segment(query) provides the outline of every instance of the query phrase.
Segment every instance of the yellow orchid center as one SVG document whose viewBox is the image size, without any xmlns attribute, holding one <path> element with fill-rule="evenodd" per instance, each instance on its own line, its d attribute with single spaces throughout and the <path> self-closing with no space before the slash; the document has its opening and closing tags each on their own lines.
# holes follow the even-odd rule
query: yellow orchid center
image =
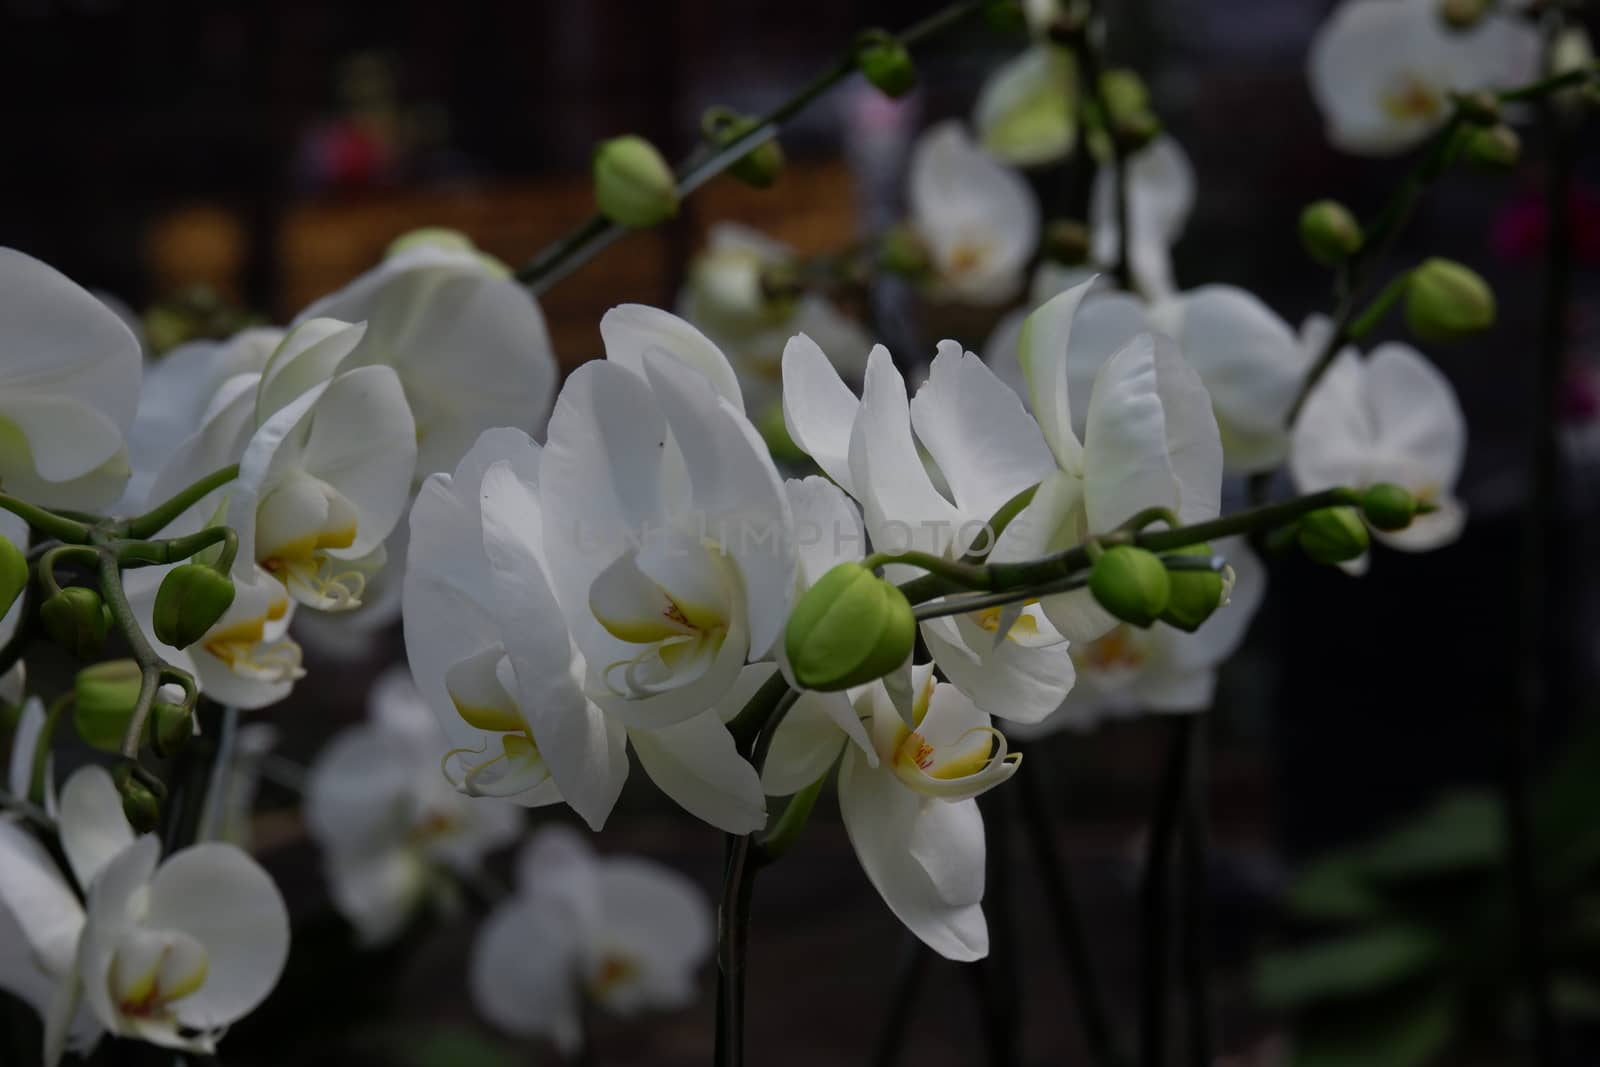
<svg viewBox="0 0 1600 1067">
<path fill-rule="evenodd" d="M 609 952 L 602 956 L 594 969 L 588 983 L 590 995 L 601 1000 L 635 978 L 640 973 L 640 967 L 633 958 L 617 952 Z"/>
<path fill-rule="evenodd" d="M 1401 75 L 1397 83 L 1389 87 L 1382 94 L 1381 101 L 1384 112 L 1397 121 L 1432 121 L 1442 116 L 1445 105 L 1444 96 L 1439 90 L 1414 74 Z"/>
<path fill-rule="evenodd" d="M 463 723 L 486 734 L 478 745 L 457 747 L 446 752 L 441 763 L 442 772 L 451 785 L 468 796 L 502 796 L 518 794 L 536 787 L 550 776 L 529 728 L 511 694 L 516 680 L 503 647 L 494 645 L 455 663 L 446 673 L 446 691 Z"/>
<path fill-rule="evenodd" d="M 1101 673 L 1138 670 L 1145 664 L 1148 656 L 1143 643 L 1135 631 L 1124 625 L 1119 625 L 1101 638 L 1073 650 L 1073 659 L 1078 669 Z"/>
<path fill-rule="evenodd" d="M 208 974 L 208 958 L 205 948 L 192 936 L 176 931 L 153 931 L 136 928 L 123 936 L 114 953 L 108 978 L 113 1000 L 123 1015 L 141 1019 L 166 1019 L 171 1017 L 171 1005 L 201 988 Z"/>
<path fill-rule="evenodd" d="M 639 648 L 633 655 L 608 663 L 600 675 L 609 694 L 625 699 L 643 699 L 693 682 L 716 660 L 732 628 L 735 600 L 730 591 L 738 584 L 730 577 L 724 557 L 713 547 L 693 543 L 671 551 L 667 583 L 659 582 L 640 568 L 637 554 L 623 555 L 597 577 L 591 587 L 589 605 L 599 626 L 619 641 Z"/>
<path fill-rule="evenodd" d="M 260 614 L 238 620 L 215 628 L 204 638 L 201 647 L 239 676 L 270 682 L 292 681 L 304 676 L 301 650 L 298 644 L 286 636 L 269 640 L 266 634 L 268 624 L 282 620 L 288 611 L 288 600 L 280 596 L 273 596 Z"/>
</svg>

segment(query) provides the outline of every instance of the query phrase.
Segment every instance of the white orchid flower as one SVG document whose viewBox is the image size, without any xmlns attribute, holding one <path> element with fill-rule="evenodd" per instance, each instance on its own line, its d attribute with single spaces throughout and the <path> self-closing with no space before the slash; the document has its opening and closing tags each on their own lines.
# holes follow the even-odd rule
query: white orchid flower
<svg viewBox="0 0 1600 1067">
<path fill-rule="evenodd" d="M 249 856 L 229 845 L 203 844 L 183 849 L 160 863 L 160 841 L 152 835 L 135 838 L 122 813 L 120 797 L 107 771 L 91 765 L 73 774 L 60 797 L 62 847 L 73 869 L 63 873 L 40 844 L 13 821 L 0 819 L 0 908 L 18 928 L 39 972 L 30 988 L 35 997 L 49 987 L 45 1004 L 45 1067 L 54 1067 L 67 1047 L 83 1052 L 92 1047 L 102 1031 L 184 1051 L 211 1055 L 226 1028 L 255 1009 L 275 986 L 288 956 L 289 926 L 284 901 L 270 878 Z"/>
<path fill-rule="evenodd" d="M 929 128 L 919 139 L 911 156 L 908 192 L 910 223 L 928 249 L 934 272 L 934 296 L 977 305 L 995 305 L 1010 299 L 1021 287 L 1025 270 L 1039 240 L 1040 212 L 1036 198 L 1025 180 L 974 144 L 959 122 L 948 121 Z"/>
<path fill-rule="evenodd" d="M 549 412 L 558 372 L 544 318 L 536 301 L 498 263 L 476 251 L 464 237 L 444 231 L 424 231 L 398 241 L 383 262 L 341 290 L 312 304 L 296 320 L 296 326 L 322 317 L 367 324 L 367 330 L 341 370 L 368 365 L 391 366 L 398 375 L 415 420 L 416 482 L 430 473 L 449 471 L 485 429 L 508 425 L 537 433 Z"/>
<path fill-rule="evenodd" d="M 1077 684 L 1057 711 L 1038 725 L 1020 727 L 1014 733 L 1023 740 L 1062 730 L 1089 731 L 1104 721 L 1148 713 L 1194 713 L 1212 707 L 1217 668 L 1240 646 L 1263 599 L 1266 582 L 1266 569 L 1242 538 L 1215 543 L 1214 551 L 1228 561 L 1225 602 L 1192 634 L 1159 622 L 1145 630 L 1120 623 L 1097 640 L 1073 645 L 1071 652 L 1077 672 Z"/>
<path fill-rule="evenodd" d="M 582 837 L 566 827 L 547 826 L 533 836 L 518 859 L 516 894 L 491 914 L 477 933 L 468 975 L 476 1010 L 497 1028 L 521 1038 L 545 1037 L 568 1055 L 582 1047 L 582 1011 L 586 1000 L 618 1016 L 633 1016 L 648 1010 L 676 1010 L 688 1006 L 696 997 L 696 973 L 712 953 L 713 931 L 711 908 L 703 892 L 686 877 L 663 865 L 635 856 L 596 856 Z"/>
<path fill-rule="evenodd" d="M 803 335 L 792 339 L 785 355 L 785 415 L 790 434 L 826 474 L 861 503 L 868 534 L 876 551 L 917 550 L 955 559 L 973 547 L 1003 549 L 1006 539 L 991 547 L 988 524 L 997 510 L 1019 493 L 1050 478 L 1056 465 L 1038 428 L 1015 395 L 981 361 L 952 341 L 943 342 L 915 399 L 908 402 L 903 378 L 882 345 L 873 350 L 859 403 L 835 373 L 815 343 Z M 1037 605 L 1028 605 L 1013 625 L 1002 626 L 1003 613 L 996 609 L 924 621 L 920 631 L 945 675 L 988 712 L 1019 721 L 1036 721 L 1053 711 L 1072 684 L 1072 669 L 1062 638 Z M 939 490 L 919 450 L 919 441 L 949 494 Z"/>
<path fill-rule="evenodd" d="M 655 731 L 686 722 L 715 705 L 733 684 L 747 660 L 765 656 L 783 632 L 794 591 L 795 556 L 788 499 L 765 446 L 742 410 L 741 393 L 732 368 L 714 345 L 685 321 L 656 309 L 626 305 L 609 311 L 600 325 L 608 357 L 574 371 L 558 399 L 542 461 L 541 487 L 558 506 L 545 508 L 543 535 L 550 576 L 575 641 L 588 666 L 589 691 L 608 714 L 632 728 Z"/>
<path fill-rule="evenodd" d="M 797 296 L 771 296 L 763 290 L 763 271 L 796 260 L 795 250 L 739 223 L 719 222 L 710 227 L 706 249 L 690 263 L 688 281 L 678 301 L 678 313 L 703 331 L 727 356 L 736 371 L 748 409 L 758 416 L 778 402 L 783 347 L 790 335 L 801 331 L 818 338 L 847 377 L 859 379 L 871 342 L 863 328 L 822 295 L 809 290 Z"/>
<path fill-rule="evenodd" d="M 0 248 L 0 488 L 38 506 L 86 509 L 105 507 L 118 499 L 130 475 L 127 440 L 139 397 L 143 361 L 138 341 L 118 316 L 97 298 L 43 262 L 10 248 Z"/>
<path fill-rule="evenodd" d="M 397 936 L 431 892 L 445 893 L 452 885 L 447 875 L 478 871 L 484 855 L 512 841 L 521 829 L 518 807 L 497 799 L 472 799 L 451 788 L 438 772 L 440 752 L 448 746 L 444 734 L 403 669 L 393 669 L 378 679 L 369 698 L 370 721 L 342 730 L 309 768 L 304 810 L 308 829 L 320 845 L 335 904 L 368 946 L 382 944 Z"/>
<path fill-rule="evenodd" d="M 1047 43 L 1037 43 L 995 69 L 981 87 L 974 109 L 973 124 L 982 146 L 999 160 L 1013 166 L 1038 166 L 1059 160 L 1071 153 L 1078 134 L 1073 100 L 1076 94 L 1076 69 L 1070 54 L 1063 48 Z"/>
<path fill-rule="evenodd" d="M 1418 144 L 1442 124 L 1451 111 L 1450 93 L 1513 86 L 1533 79 L 1538 71 L 1538 30 L 1514 16 L 1492 12 L 1475 27 L 1462 31 L 1445 26 L 1435 0 L 1343 0 L 1316 32 L 1307 61 L 1311 91 L 1323 115 L 1329 140 L 1342 150 L 1359 155 L 1393 155 Z"/>
<path fill-rule="evenodd" d="M 629 769 L 624 745 L 630 740 L 648 775 L 687 811 L 729 832 L 746 833 L 765 824 L 764 800 L 755 770 L 737 755 L 731 735 L 710 703 L 683 720 L 652 728 L 615 713 L 624 703 L 592 700 L 585 690 L 593 675 L 569 631 L 554 592 L 556 572 L 545 554 L 550 520 L 541 492 L 541 448 L 518 430 L 487 431 L 452 475 L 434 475 L 425 482 L 411 516 L 412 547 L 403 601 L 408 656 L 420 690 L 452 741 L 444 770 L 461 792 L 505 796 L 529 806 L 566 800 L 594 829 L 604 824 Z"/>
<path fill-rule="evenodd" d="M 1378 483 L 1396 483 L 1436 509 L 1418 517 L 1406 529 L 1395 532 L 1374 531 L 1375 537 L 1394 548 L 1423 552 L 1455 541 L 1466 523 L 1466 507 L 1453 495 L 1464 459 L 1467 439 L 1466 421 L 1448 379 L 1418 351 L 1399 342 L 1379 345 L 1364 361 L 1353 348 L 1341 351 L 1309 396 L 1294 426 L 1289 465 L 1296 486 L 1304 493 L 1342 485 L 1358 489 Z M 1313 335 L 1323 328 L 1319 323 L 1310 330 Z"/>
<path fill-rule="evenodd" d="M 1192 164 L 1176 140 L 1164 134 L 1128 159 L 1129 257 L 1133 284 L 1147 299 L 1160 299 L 1175 290 L 1170 251 L 1182 234 L 1195 202 L 1196 183 Z M 1108 269 L 1118 262 L 1120 251 L 1120 222 L 1117 204 L 1117 165 L 1109 162 L 1098 169 L 1091 197 L 1089 221 L 1094 262 Z"/>
</svg>

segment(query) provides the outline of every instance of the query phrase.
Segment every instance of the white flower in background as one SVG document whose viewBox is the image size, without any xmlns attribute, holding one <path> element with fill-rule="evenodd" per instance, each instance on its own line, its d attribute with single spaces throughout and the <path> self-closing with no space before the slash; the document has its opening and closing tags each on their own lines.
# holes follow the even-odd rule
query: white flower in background
<svg viewBox="0 0 1600 1067">
<path fill-rule="evenodd" d="M 1416 145 L 1442 124 L 1451 111 L 1450 93 L 1509 86 L 1532 80 L 1538 69 L 1537 30 L 1514 13 L 1493 11 L 1474 28 L 1463 31 L 1447 27 L 1439 15 L 1437 0 L 1343 0 L 1316 32 L 1307 61 L 1311 91 L 1324 118 L 1330 142 L 1347 152 L 1364 155 L 1392 155 Z"/>
<path fill-rule="evenodd" d="M 1075 110 L 1076 76 L 1074 61 L 1065 49 L 1048 43 L 1035 44 L 992 72 L 981 87 L 974 109 L 973 126 L 983 147 L 1000 161 L 1013 166 L 1044 165 L 1066 157 L 1075 146 L 1077 134 Z"/>
<path fill-rule="evenodd" d="M 632 304 L 610 310 L 600 324 L 608 359 L 584 364 L 567 380 L 553 414 L 540 473 L 540 486 L 554 504 L 543 512 L 543 536 L 550 577 L 577 646 L 587 663 L 589 692 L 608 714 L 632 728 L 656 731 L 697 717 L 722 699 L 748 659 L 764 657 L 783 632 L 794 591 L 795 557 L 788 500 L 766 447 L 744 413 L 737 379 L 722 353 L 691 325 L 665 312 Z"/>
<path fill-rule="evenodd" d="M 227 769 L 220 772 L 221 788 L 208 789 L 201 817 L 201 839 L 223 841 L 250 852 L 254 842 L 254 811 L 264 768 L 279 740 L 280 730 L 269 722 L 236 723 Z"/>
<path fill-rule="evenodd" d="M 1177 141 L 1169 136 L 1159 136 L 1128 160 L 1128 209 L 1130 228 L 1129 255 L 1133 285 L 1148 299 L 1159 299 L 1175 289 L 1170 250 L 1182 235 L 1195 200 L 1196 182 L 1192 165 Z M 1120 222 L 1118 214 L 1115 163 L 1100 166 L 1091 195 L 1090 222 L 1093 261 L 1108 269 L 1117 263 L 1120 253 Z"/>
<path fill-rule="evenodd" d="M 522 826 L 519 808 L 500 800 L 469 798 L 452 788 L 438 772 L 440 755 L 448 741 L 404 670 L 393 669 L 378 679 L 369 698 L 369 721 L 340 731 L 309 768 L 304 810 L 308 829 L 321 847 L 334 902 L 368 945 L 380 944 L 396 936 L 430 894 L 446 895 L 453 887 L 452 874 L 470 875 L 479 869 L 484 855 L 514 840 Z"/>
<path fill-rule="evenodd" d="M 1375 537 L 1394 548 L 1423 552 L 1455 541 L 1465 524 L 1466 510 L 1454 493 L 1464 459 L 1467 439 L 1466 422 L 1450 383 L 1434 365 L 1413 348 L 1396 342 L 1379 345 L 1364 361 L 1353 347 L 1341 352 L 1310 394 L 1294 426 L 1289 467 L 1298 490 L 1308 493 L 1340 485 L 1358 489 L 1378 483 L 1398 484 L 1437 510 L 1414 519 L 1409 528 L 1395 532 L 1374 531 Z M 1326 323 L 1307 324 L 1310 335 L 1325 331 Z"/>
<path fill-rule="evenodd" d="M 1030 313 L 1055 296 L 1085 282 L 1099 280 L 1094 289 L 1095 295 L 1115 292 L 1109 280 L 1089 266 L 1067 266 L 1044 259 L 1034 270 L 1025 304 L 1005 313 L 998 321 L 983 345 L 981 353 L 984 363 L 1026 403 L 1028 399 L 1028 391 L 1017 355 L 1022 329 Z"/>
<path fill-rule="evenodd" d="M 652 727 L 630 720 L 626 701 L 593 698 L 584 688 L 598 683 L 572 639 L 553 590 L 558 584 L 545 550 L 556 497 L 541 493 L 541 449 L 519 430 L 487 431 L 452 475 L 434 475 L 425 482 L 411 516 L 412 545 L 404 596 L 404 620 L 409 659 L 420 690 L 451 740 L 444 771 L 463 793 L 504 796 L 529 806 L 566 800 L 594 829 L 604 824 L 629 769 L 624 744 L 630 741 L 645 770 L 661 789 L 693 814 L 729 832 L 746 833 L 765 824 L 764 802 L 755 770 L 739 756 L 711 698 L 686 718 Z"/>
<path fill-rule="evenodd" d="M 104 507 L 118 499 L 130 475 L 127 439 L 138 401 L 143 361 L 138 341 L 116 314 L 91 294 L 43 262 L 9 248 L 0 248 L 0 488 L 38 506 L 85 509 Z"/>
<path fill-rule="evenodd" d="M 1086 731 L 1107 720 L 1153 712 L 1186 713 L 1203 711 L 1212 706 L 1217 668 L 1240 646 L 1265 594 L 1265 567 L 1241 538 L 1217 542 L 1212 549 L 1228 561 L 1231 576 L 1225 603 L 1192 634 L 1160 622 L 1145 630 L 1120 623 L 1095 641 L 1074 644 L 1070 650 L 1077 670 L 1077 683 L 1058 711 L 1037 725 L 1020 727 L 1014 733 L 1025 740 L 1063 729 Z"/>
<path fill-rule="evenodd" d="M 253 383 L 285 336 L 282 329 L 259 327 L 244 330 L 225 341 L 196 341 L 181 345 L 153 361 L 145 373 L 136 416 L 127 438 L 133 472 L 124 494 L 121 511 L 135 512 L 161 502 L 151 496 L 157 478 L 196 429 L 217 417 L 213 405 L 227 388 L 229 398 L 244 387 L 228 383 L 242 375 Z M 218 462 L 213 470 L 234 462 L 242 451 L 242 441 L 233 455 Z M 196 479 L 210 471 L 197 471 Z"/>
<path fill-rule="evenodd" d="M 825 356 L 808 337 L 793 338 L 785 356 L 785 413 L 791 436 L 832 479 L 861 503 L 867 531 L 877 551 L 917 550 L 956 559 L 972 547 L 988 548 L 987 523 L 999 508 L 1022 491 L 1049 478 L 1056 466 L 1039 430 L 1016 397 L 981 361 L 952 341 L 941 342 L 927 380 L 908 403 L 903 379 L 882 345 L 873 350 L 859 403 L 829 366 Z M 1033 604 L 1001 635 L 1003 613 L 996 609 L 924 621 L 920 629 L 941 670 L 987 712 L 1022 721 L 1036 721 L 1053 711 L 1073 682 L 1063 637 Z M 950 493 L 937 488 L 919 451 L 919 441 Z"/>
<path fill-rule="evenodd" d="M 390 366 L 397 372 L 415 421 L 416 481 L 431 473 L 451 470 L 484 429 L 506 425 L 537 433 L 548 414 L 557 379 L 557 366 L 540 306 L 500 263 L 478 252 L 463 235 L 431 229 L 398 240 L 383 262 L 339 291 L 314 303 L 297 317 L 296 326 L 320 317 L 366 323 L 367 331 L 341 368 L 345 370 L 373 364 Z"/>
<path fill-rule="evenodd" d="M 795 250 L 739 223 L 719 222 L 711 227 L 706 248 L 690 262 L 688 282 L 679 298 L 679 313 L 700 329 L 725 353 L 736 371 L 748 409 L 758 415 L 779 400 L 782 350 L 788 338 L 798 331 L 817 337 L 848 378 L 859 379 L 871 341 L 861 326 L 844 314 L 825 296 L 809 290 L 798 295 L 767 293 L 764 273 L 796 262 Z"/>
<path fill-rule="evenodd" d="M 545 1037 L 568 1055 L 582 1047 L 585 1000 L 623 1017 L 649 1010 L 677 1010 L 692 1004 L 697 994 L 696 973 L 712 953 L 713 939 L 712 909 L 702 891 L 681 874 L 654 862 L 633 856 L 596 856 L 582 837 L 563 827 L 546 827 L 532 837 L 518 861 L 517 893 L 489 916 L 476 936 L 470 967 L 470 986 L 477 1011 L 497 1028 L 521 1038 Z"/>
<path fill-rule="evenodd" d="M 930 128 L 919 138 L 911 157 L 908 187 L 910 224 L 928 249 L 934 275 L 933 292 L 939 297 L 972 304 L 995 305 L 1010 299 L 1021 288 L 1025 270 L 1039 240 L 1040 217 L 1038 202 L 1026 181 L 974 144 L 959 122 L 948 121 Z"/>
<path fill-rule="evenodd" d="M 60 832 L 71 873 L 60 871 L 46 850 L 16 822 L 0 819 L 0 911 L 21 931 L 22 939 L 0 941 L 0 976 L 14 973 L 13 950 L 25 949 L 36 968 L 25 989 L 16 990 L 45 1017 L 45 1065 L 53 1067 L 67 1046 L 81 1052 L 93 1047 L 102 1031 L 170 1048 L 209 1055 L 226 1028 L 255 1009 L 277 984 L 289 951 L 289 922 L 283 899 L 267 873 L 237 847 L 203 843 L 179 851 L 160 862 L 160 839 L 150 835 L 135 838 L 122 813 L 120 796 L 106 770 L 91 765 L 75 773 L 61 792 Z M 71 886 L 86 889 L 86 905 Z"/>
</svg>

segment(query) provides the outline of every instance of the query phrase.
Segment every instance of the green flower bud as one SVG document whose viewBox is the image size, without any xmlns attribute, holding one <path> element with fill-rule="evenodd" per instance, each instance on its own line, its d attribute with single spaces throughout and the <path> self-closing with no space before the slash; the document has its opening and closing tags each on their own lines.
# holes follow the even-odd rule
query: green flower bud
<svg viewBox="0 0 1600 1067">
<path fill-rule="evenodd" d="M 1227 584 L 1222 574 L 1211 570 L 1168 570 L 1170 595 L 1166 606 L 1160 614 L 1161 621 L 1191 634 L 1213 614 L 1226 598 Z M 1213 554 L 1210 544 L 1200 543 L 1175 550 L 1170 554 L 1208 558 Z"/>
<path fill-rule="evenodd" d="M 1504 123 L 1476 128 L 1467 133 L 1464 145 L 1464 157 L 1474 165 L 1487 170 L 1505 170 L 1513 168 L 1519 161 L 1521 153 L 1521 141 L 1516 131 Z"/>
<path fill-rule="evenodd" d="M 855 64 L 872 85 L 891 98 L 901 97 L 911 90 L 917 82 L 916 68 L 905 45 L 896 37 L 882 30 L 869 30 L 858 36 L 854 51 Z"/>
<path fill-rule="evenodd" d="M 199 640 L 222 618 L 234 600 L 235 588 L 229 577 L 204 564 L 190 562 L 178 566 L 168 573 L 158 589 L 153 612 L 153 628 L 158 640 L 175 648 L 185 648 Z"/>
<path fill-rule="evenodd" d="M 1118 619 L 1138 627 L 1148 627 L 1158 619 L 1169 603 L 1171 592 L 1171 581 L 1166 567 L 1154 553 L 1132 546 L 1123 545 L 1107 549 L 1095 562 L 1090 574 L 1089 587 L 1099 604 Z"/>
<path fill-rule="evenodd" d="M 1440 258 L 1430 258 L 1412 272 L 1406 293 L 1405 313 L 1408 327 L 1415 336 L 1425 341 L 1447 341 L 1464 337 L 1489 328 L 1495 322 L 1496 304 L 1493 292 L 1485 280 L 1471 269 L 1457 262 Z"/>
<path fill-rule="evenodd" d="M 190 710 L 182 704 L 159 700 L 153 705 L 151 715 L 151 733 L 155 752 L 163 758 L 173 755 L 182 749 L 193 736 L 194 728 Z"/>
<path fill-rule="evenodd" d="M 631 228 L 644 228 L 656 225 L 676 215 L 678 208 L 676 181 L 670 166 L 650 142 L 636 135 L 626 135 L 600 143 L 593 156 L 593 179 L 599 212 L 612 221 Z"/>
<path fill-rule="evenodd" d="M 888 230 L 881 239 L 879 250 L 879 263 L 885 271 L 908 278 L 917 279 L 925 277 L 931 269 L 931 262 L 927 248 L 921 238 L 907 225 L 897 225 Z"/>
<path fill-rule="evenodd" d="M 1028 27 L 1026 16 L 1018 0 L 985 0 L 982 6 L 982 15 L 991 27 L 1001 32 L 1012 33 L 1025 31 Z"/>
<path fill-rule="evenodd" d="M 842 690 L 878 679 L 902 665 L 912 654 L 918 627 L 910 604 L 897 587 L 876 576 L 861 563 L 841 563 L 826 573 L 802 596 L 791 613 L 785 636 L 785 650 L 795 679 L 803 688 L 825 691 Z"/>
<path fill-rule="evenodd" d="M 71 654 L 80 658 L 93 658 L 103 647 L 109 626 L 106 611 L 99 594 L 95 590 L 73 585 L 46 599 L 40 608 L 40 617 L 48 634 Z"/>
<path fill-rule="evenodd" d="M 1418 502 L 1412 493 L 1400 486 L 1389 483 L 1378 483 L 1368 488 L 1362 493 L 1360 504 L 1365 519 L 1373 527 L 1381 531 L 1392 532 L 1407 528 L 1418 512 Z"/>
<path fill-rule="evenodd" d="M 76 732 L 85 743 L 98 750 L 106 752 L 119 752 L 140 692 L 141 674 L 138 664 L 130 658 L 99 663 L 79 671 L 75 678 L 73 715 Z"/>
<path fill-rule="evenodd" d="M 763 189 L 771 187 L 782 174 L 786 162 L 784 152 L 775 135 L 756 146 L 728 167 L 727 173 L 744 183 L 755 188 Z M 725 146 L 744 136 L 757 125 L 757 120 L 722 107 L 714 107 L 707 110 L 702 119 L 702 132 L 713 145 Z"/>
<path fill-rule="evenodd" d="M 1501 115 L 1501 110 L 1498 98 L 1494 93 L 1487 91 L 1478 91 L 1462 94 L 1456 98 L 1456 104 L 1467 122 L 1474 125 L 1487 126 L 1499 123 Z"/>
<path fill-rule="evenodd" d="M 161 802 L 161 794 L 148 776 L 138 772 L 135 764 L 124 762 L 118 764 L 113 770 L 113 780 L 122 797 L 124 814 L 136 833 L 149 833 L 156 829 L 159 821 Z"/>
<path fill-rule="evenodd" d="M 1301 519 L 1298 536 L 1300 547 L 1312 561 L 1324 564 L 1335 564 L 1353 560 L 1361 556 L 1369 546 L 1369 535 L 1359 513 L 1352 507 L 1330 507 L 1311 512 Z"/>
<path fill-rule="evenodd" d="M 1151 100 L 1147 86 L 1137 72 L 1126 68 L 1117 68 L 1104 71 L 1100 79 L 1100 88 L 1113 125 L 1120 118 L 1136 115 L 1150 110 Z"/>
<path fill-rule="evenodd" d="M 1454 30 L 1462 31 L 1469 30 L 1476 26 L 1490 10 L 1491 0 L 1440 0 L 1438 7 L 1439 16 L 1446 26 Z"/>
<path fill-rule="evenodd" d="M 1091 248 L 1088 227 L 1082 220 L 1064 218 L 1052 220 L 1046 225 L 1044 236 L 1044 254 L 1052 261 L 1068 266 L 1077 266 L 1087 262 Z"/>
<path fill-rule="evenodd" d="M 1344 262 L 1361 248 L 1364 238 L 1361 226 L 1349 209 L 1337 201 L 1325 199 L 1310 203 L 1302 212 L 1299 219 L 1299 230 L 1302 244 L 1313 260 L 1327 266 L 1336 266 Z"/>
<path fill-rule="evenodd" d="M 24 551 L 8 539 L 0 536 L 0 618 L 6 614 L 26 588 L 29 580 L 29 565 Z"/>
</svg>

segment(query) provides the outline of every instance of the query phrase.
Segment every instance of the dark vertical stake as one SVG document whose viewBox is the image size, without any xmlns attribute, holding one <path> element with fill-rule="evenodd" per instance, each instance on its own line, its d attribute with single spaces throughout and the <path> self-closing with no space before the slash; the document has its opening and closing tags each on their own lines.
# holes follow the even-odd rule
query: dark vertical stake
<svg viewBox="0 0 1600 1067">
<path fill-rule="evenodd" d="M 1167 1047 L 1166 1034 L 1171 908 L 1171 869 L 1176 835 L 1184 805 L 1197 716 L 1185 715 L 1173 718 L 1169 724 L 1172 735 L 1149 833 L 1140 898 L 1140 1062 L 1143 1067 L 1165 1067 Z"/>
<path fill-rule="evenodd" d="M 1196 715 L 1189 787 L 1179 846 L 1182 871 L 1181 956 L 1184 979 L 1189 1061 L 1194 1067 L 1212 1067 L 1216 1042 L 1213 1001 L 1210 982 L 1211 918 L 1209 883 L 1209 857 L 1210 813 L 1207 720 Z"/>
</svg>

